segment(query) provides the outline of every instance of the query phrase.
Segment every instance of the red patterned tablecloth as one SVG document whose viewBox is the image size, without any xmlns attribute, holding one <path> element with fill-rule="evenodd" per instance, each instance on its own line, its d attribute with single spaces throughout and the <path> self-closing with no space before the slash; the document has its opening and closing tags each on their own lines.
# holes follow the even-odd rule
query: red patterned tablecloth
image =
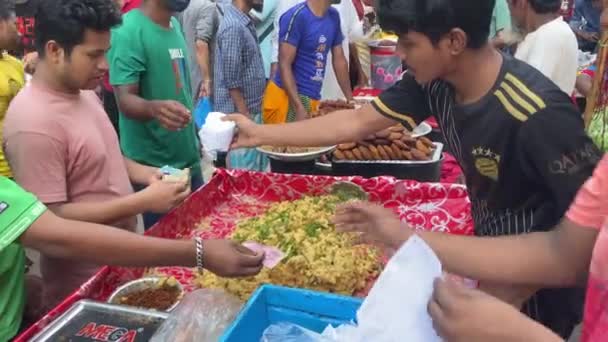
<svg viewBox="0 0 608 342">
<path fill-rule="evenodd" d="M 304 195 L 314 195 L 323 194 L 329 186 L 337 180 L 349 180 L 363 187 L 370 195 L 370 200 L 381 203 L 386 207 L 394 210 L 402 219 L 419 229 L 431 230 L 457 234 L 471 234 L 473 227 L 469 203 L 465 187 L 457 184 L 439 183 L 421 183 L 385 177 L 366 179 L 358 177 L 335 177 L 273 174 L 231 170 L 219 170 L 215 176 L 209 183 L 193 194 L 178 208 L 169 213 L 146 234 L 166 238 L 190 238 L 197 235 L 207 238 L 222 238 L 232 232 L 237 221 L 263 212 L 274 201 L 297 199 Z M 105 300 L 119 285 L 142 276 L 145 268 L 129 268 L 105 266 L 89 280 L 42 319 L 18 337 L 14 341 L 27 341 L 80 299 Z M 184 285 L 191 288 L 192 268 L 169 267 L 156 270 L 174 276 Z"/>
</svg>

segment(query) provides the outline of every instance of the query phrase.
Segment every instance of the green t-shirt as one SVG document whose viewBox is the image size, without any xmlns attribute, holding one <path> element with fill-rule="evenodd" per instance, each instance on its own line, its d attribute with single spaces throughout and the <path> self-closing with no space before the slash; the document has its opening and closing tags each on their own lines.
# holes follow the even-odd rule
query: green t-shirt
<svg viewBox="0 0 608 342">
<path fill-rule="evenodd" d="M 25 191 L 7 178 L 0 176 L 0 341 L 8 341 L 17 333 L 21 323 L 25 302 L 25 288 L 24 284 L 25 262 L 25 252 L 23 247 L 19 242 L 19 237 L 36 219 L 46 211 L 45 206 L 37 200 L 35 196 Z"/>
<path fill-rule="evenodd" d="M 496 1 L 492 16 L 489 39 L 493 39 L 497 34 L 498 32 L 511 29 L 511 17 L 509 8 L 506 0 L 496 0 Z"/>
<path fill-rule="evenodd" d="M 152 21 L 137 8 L 124 16 L 122 25 L 112 31 L 111 48 L 107 55 L 110 66 L 110 82 L 113 86 L 133 84 L 138 84 L 141 97 L 147 100 L 176 100 L 189 109 L 193 110 L 193 101 L 191 95 L 191 84 L 188 65 L 187 45 L 178 22 L 175 18 L 171 19 L 171 29 L 163 28 Z M 156 119 L 145 122 L 130 119 L 121 113 L 119 119 L 121 149 L 125 156 L 143 164 L 158 167 L 169 165 L 180 169 L 190 167 L 194 173 L 200 174 L 200 150 L 194 124 L 192 123 L 181 131 L 170 131 L 162 127 Z"/>
</svg>

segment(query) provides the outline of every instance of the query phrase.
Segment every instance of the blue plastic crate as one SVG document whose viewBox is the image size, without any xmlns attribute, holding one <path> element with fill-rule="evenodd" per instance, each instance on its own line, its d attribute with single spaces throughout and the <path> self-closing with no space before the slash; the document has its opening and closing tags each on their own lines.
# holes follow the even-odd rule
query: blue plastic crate
<svg viewBox="0 0 608 342">
<path fill-rule="evenodd" d="M 255 342 L 259 341 L 265 329 L 272 324 L 282 322 L 287 322 L 296 324 L 316 332 L 321 332 L 330 324 L 337 326 L 355 320 L 356 312 L 362 303 L 362 299 L 321 292 L 270 285 L 264 285 L 256 290 L 235 320 L 220 339 L 221 342 Z"/>
</svg>

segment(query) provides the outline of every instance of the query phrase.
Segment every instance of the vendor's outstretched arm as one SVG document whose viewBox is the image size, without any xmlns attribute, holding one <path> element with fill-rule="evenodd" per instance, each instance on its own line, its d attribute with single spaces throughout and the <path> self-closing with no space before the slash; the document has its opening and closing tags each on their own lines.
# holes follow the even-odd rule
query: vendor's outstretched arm
<svg viewBox="0 0 608 342">
<path fill-rule="evenodd" d="M 371 134 L 396 124 L 393 120 L 380 114 L 370 105 L 365 105 L 359 109 L 338 111 L 324 116 L 288 124 L 266 125 L 257 125 L 242 115 L 230 115 L 225 119 L 235 121 L 239 129 L 233 148 L 250 147 L 262 145 L 287 146 L 328 146 L 340 143 L 360 140 Z"/>
<path fill-rule="evenodd" d="M 516 285 L 565 286 L 584 283 L 587 273 L 593 248 L 597 235 L 597 230 L 582 227 L 568 220 L 564 220 L 554 231 L 502 237 L 467 237 L 435 232 L 415 232 L 425 240 L 438 256 L 447 271 L 481 281 Z M 363 233 L 362 237 L 364 242 L 383 244 L 393 249 L 397 249 L 415 233 L 391 211 L 375 204 L 365 203 L 350 203 L 339 208 L 335 220 L 338 230 Z"/>
</svg>

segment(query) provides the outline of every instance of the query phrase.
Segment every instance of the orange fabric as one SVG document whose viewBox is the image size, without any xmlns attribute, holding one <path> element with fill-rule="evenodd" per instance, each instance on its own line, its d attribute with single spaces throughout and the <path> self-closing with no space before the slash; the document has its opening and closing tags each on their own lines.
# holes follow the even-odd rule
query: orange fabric
<svg viewBox="0 0 608 342">
<path fill-rule="evenodd" d="M 285 123 L 293 120 L 288 120 L 288 117 L 295 117 L 292 107 L 289 104 L 289 98 L 286 92 L 272 81 L 269 81 L 265 91 L 262 106 L 262 119 L 264 124 L 278 124 Z M 300 96 L 302 103 L 306 108 L 309 113 L 317 111 L 319 107 L 320 101 L 311 99 L 305 96 L 301 95 Z"/>
</svg>

